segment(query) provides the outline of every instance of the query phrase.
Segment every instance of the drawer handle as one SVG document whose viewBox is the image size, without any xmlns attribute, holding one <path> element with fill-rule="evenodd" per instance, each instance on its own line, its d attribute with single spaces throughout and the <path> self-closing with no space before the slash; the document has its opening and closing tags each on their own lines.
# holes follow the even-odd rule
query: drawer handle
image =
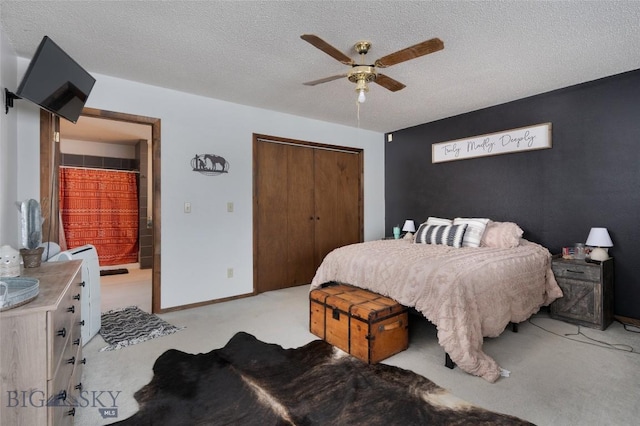
<svg viewBox="0 0 640 426">
<path fill-rule="evenodd" d="M 71 416 L 75 416 L 75 408 L 73 408 L 67 412 L 67 415 Z"/>
<path fill-rule="evenodd" d="M 87 357 L 83 358 L 80 362 L 82 364 L 86 364 L 86 358 Z"/>
<path fill-rule="evenodd" d="M 75 357 L 73 357 L 69 359 L 65 362 L 68 364 L 74 364 L 75 362 Z"/>
<path fill-rule="evenodd" d="M 66 390 L 63 390 L 58 394 L 57 399 L 60 400 L 64 401 L 66 400 L 67 396 Z"/>
<path fill-rule="evenodd" d="M 73 345 L 80 345 L 80 338 L 76 339 L 73 341 Z"/>
<path fill-rule="evenodd" d="M 85 321 L 83 320 L 82 319 L 79 323 L 80 326 L 84 326 L 85 325 Z"/>
<path fill-rule="evenodd" d="M 73 388 L 77 389 L 75 390 L 80 390 L 80 392 L 83 388 L 83 386 L 81 382 Z"/>
<path fill-rule="evenodd" d="M 73 299 L 78 300 L 80 300 L 80 294 L 76 294 L 78 295 L 73 296 Z"/>
<path fill-rule="evenodd" d="M 567 269 L 567 272 L 573 273 L 584 274 L 584 271 L 578 271 L 570 269 Z"/>
<path fill-rule="evenodd" d="M 81 281 L 83 282 L 79 283 L 79 286 L 84 287 L 85 287 L 85 281 Z"/>
<path fill-rule="evenodd" d="M 403 323 L 402 320 L 400 320 L 393 323 L 385 325 L 380 325 L 379 327 L 379 332 L 392 330 L 397 328 L 402 327 Z"/>
<path fill-rule="evenodd" d="M 75 306 L 72 306 L 68 308 L 67 311 L 67 312 L 71 313 L 75 313 Z"/>
<path fill-rule="evenodd" d="M 64 328 L 60 330 L 57 333 L 57 335 L 63 337 L 63 338 L 66 337 L 66 328 Z"/>
</svg>

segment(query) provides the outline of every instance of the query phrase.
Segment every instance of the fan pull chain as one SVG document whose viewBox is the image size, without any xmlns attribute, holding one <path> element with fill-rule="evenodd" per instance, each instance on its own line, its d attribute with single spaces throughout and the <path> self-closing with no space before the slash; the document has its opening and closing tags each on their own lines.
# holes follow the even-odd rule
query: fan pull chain
<svg viewBox="0 0 640 426">
<path fill-rule="evenodd" d="M 359 103 L 356 99 L 357 111 L 357 128 L 360 129 L 360 101 Z"/>
</svg>

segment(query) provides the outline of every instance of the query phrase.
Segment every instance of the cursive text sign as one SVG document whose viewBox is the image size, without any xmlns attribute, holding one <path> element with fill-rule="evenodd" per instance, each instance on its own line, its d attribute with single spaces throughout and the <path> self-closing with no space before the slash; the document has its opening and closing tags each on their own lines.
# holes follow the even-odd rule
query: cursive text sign
<svg viewBox="0 0 640 426">
<path fill-rule="evenodd" d="M 551 148 L 551 122 L 542 124 L 468 138 L 432 144 L 432 163 L 436 163 L 495 155 L 542 149 Z"/>
</svg>

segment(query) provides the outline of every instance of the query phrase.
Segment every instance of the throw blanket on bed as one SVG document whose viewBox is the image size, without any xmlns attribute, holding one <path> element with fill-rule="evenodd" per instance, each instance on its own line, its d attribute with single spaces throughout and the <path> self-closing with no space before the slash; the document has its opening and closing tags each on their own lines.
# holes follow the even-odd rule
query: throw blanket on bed
<svg viewBox="0 0 640 426">
<path fill-rule="evenodd" d="M 508 249 L 463 247 L 457 248 L 441 245 L 415 244 L 407 240 L 379 240 L 341 247 L 328 254 L 318 269 L 311 285 L 313 289 L 328 281 L 335 281 L 364 288 L 389 297 L 406 306 L 414 307 L 437 326 L 439 343 L 462 370 L 494 382 L 500 377 L 501 369 L 495 361 L 482 351 L 483 337 L 497 337 L 510 322 L 522 322 L 538 311 L 541 306 L 546 305 L 563 295 L 551 270 L 551 256 L 548 249 L 523 239 L 518 247 Z"/>
</svg>

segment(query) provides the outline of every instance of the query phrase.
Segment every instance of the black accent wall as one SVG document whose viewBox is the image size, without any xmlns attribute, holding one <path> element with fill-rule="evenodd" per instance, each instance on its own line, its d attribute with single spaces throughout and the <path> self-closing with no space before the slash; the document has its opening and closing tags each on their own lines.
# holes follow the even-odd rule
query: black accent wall
<svg viewBox="0 0 640 426">
<path fill-rule="evenodd" d="M 448 217 L 487 217 L 497 221 L 517 222 L 524 231 L 524 237 L 547 247 L 553 254 L 560 253 L 562 247 L 585 241 L 591 227 L 607 227 L 615 246 L 609 250 L 615 261 L 615 314 L 640 319 L 640 69 L 625 73 L 394 132 L 392 142 L 385 142 L 386 231 L 390 234 L 391 228 L 407 219 L 414 219 L 417 225 L 431 216 Z M 431 144 L 534 125 L 547 122 L 552 123 L 552 148 L 435 164 L 431 164 Z"/>
</svg>

